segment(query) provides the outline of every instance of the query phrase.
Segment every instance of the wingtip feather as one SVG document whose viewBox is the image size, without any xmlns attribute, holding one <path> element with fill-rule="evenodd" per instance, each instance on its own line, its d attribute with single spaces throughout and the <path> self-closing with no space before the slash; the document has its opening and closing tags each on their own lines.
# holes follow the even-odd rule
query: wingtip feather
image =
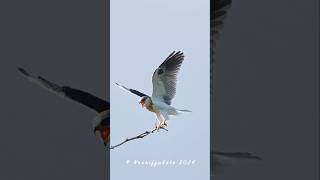
<svg viewBox="0 0 320 180">
<path fill-rule="evenodd" d="M 30 76 L 30 75 L 24 68 L 18 67 L 17 66 L 18 71 L 24 75 L 26 76 Z"/>
</svg>

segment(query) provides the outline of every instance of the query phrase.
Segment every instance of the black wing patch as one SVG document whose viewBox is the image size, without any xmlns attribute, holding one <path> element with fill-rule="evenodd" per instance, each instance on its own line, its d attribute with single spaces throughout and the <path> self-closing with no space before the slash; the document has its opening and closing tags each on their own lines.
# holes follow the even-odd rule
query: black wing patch
<svg viewBox="0 0 320 180">
<path fill-rule="evenodd" d="M 40 76 L 35 76 L 29 73 L 24 69 L 22 68 L 18 68 L 19 71 L 28 79 L 36 84 L 37 84 L 45 89 L 64 97 L 69 98 L 90 108 L 93 109 L 99 113 L 109 109 L 110 108 L 110 104 L 106 101 L 88 93 L 83 91 L 66 86 L 61 86 L 46 79 Z"/>
<path fill-rule="evenodd" d="M 98 112 L 102 112 L 106 110 L 110 109 L 110 103 L 86 92 L 76 89 L 67 86 L 63 86 L 62 89 L 62 90 L 68 98 L 72 99 L 84 105 L 97 111 Z"/>
<path fill-rule="evenodd" d="M 140 97 L 147 96 L 149 96 L 145 94 L 136 90 L 129 88 L 126 87 L 117 83 L 115 83 L 116 85 L 122 89 L 130 92 Z"/>
</svg>

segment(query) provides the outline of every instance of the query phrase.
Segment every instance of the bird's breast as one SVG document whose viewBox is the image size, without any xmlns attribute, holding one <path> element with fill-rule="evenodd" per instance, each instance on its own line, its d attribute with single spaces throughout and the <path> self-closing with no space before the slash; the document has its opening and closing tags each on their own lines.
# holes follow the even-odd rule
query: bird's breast
<svg viewBox="0 0 320 180">
<path fill-rule="evenodd" d="M 154 104 L 150 104 L 146 106 L 146 109 L 150 111 L 150 112 L 154 112 L 155 113 L 159 112 L 159 108 L 157 108 Z"/>
</svg>

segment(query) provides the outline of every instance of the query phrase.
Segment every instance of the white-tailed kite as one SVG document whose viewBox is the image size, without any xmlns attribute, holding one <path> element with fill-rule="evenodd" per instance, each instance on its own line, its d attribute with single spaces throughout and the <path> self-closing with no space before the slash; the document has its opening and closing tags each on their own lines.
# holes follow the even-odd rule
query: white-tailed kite
<svg viewBox="0 0 320 180">
<path fill-rule="evenodd" d="M 172 52 L 164 61 L 154 72 L 152 77 L 153 91 L 151 97 L 145 94 L 133 89 L 131 89 L 117 83 L 115 84 L 120 88 L 130 92 L 139 96 L 140 96 L 139 102 L 143 108 L 145 108 L 156 115 L 157 122 L 156 125 L 156 129 L 163 128 L 167 125 L 166 122 L 169 118 L 170 115 L 177 115 L 183 112 L 192 112 L 188 110 L 182 110 L 174 108 L 171 104 L 172 100 L 176 93 L 176 88 L 177 74 L 179 70 L 184 59 L 184 56 L 182 52 L 178 51 L 179 52 Z"/>
<path fill-rule="evenodd" d="M 60 96 L 65 97 L 72 100 L 84 105 L 92 110 L 98 114 L 93 121 L 94 130 L 94 134 L 99 133 L 100 137 L 102 140 L 105 146 L 108 144 L 110 135 L 110 106 L 109 102 L 108 102 L 88 93 L 83 91 L 66 86 L 60 86 L 52 82 L 51 82 L 40 76 L 34 76 L 30 74 L 23 68 L 18 68 L 22 75 L 32 82 Z"/>
</svg>

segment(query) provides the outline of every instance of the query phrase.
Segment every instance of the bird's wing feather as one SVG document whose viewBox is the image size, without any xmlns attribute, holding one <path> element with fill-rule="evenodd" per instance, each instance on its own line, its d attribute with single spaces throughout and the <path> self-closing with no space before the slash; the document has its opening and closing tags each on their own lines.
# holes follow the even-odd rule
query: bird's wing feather
<svg viewBox="0 0 320 180">
<path fill-rule="evenodd" d="M 124 86 L 117 83 L 115 83 L 118 87 L 124 90 L 132 93 L 140 97 L 147 96 L 149 96 L 145 94 L 136 90 L 128 88 Z"/>
<path fill-rule="evenodd" d="M 215 49 L 216 43 L 222 29 L 225 17 L 226 17 L 227 13 L 231 6 L 232 0 L 215 0 L 211 2 L 210 23 L 210 89 L 211 95 L 213 92 L 213 78 L 214 74 L 213 69 L 214 71 L 215 53 Z"/>
<path fill-rule="evenodd" d="M 34 76 L 28 73 L 25 69 L 21 68 L 17 68 L 27 79 L 36 84 L 37 84 L 45 89 L 50 91 L 63 97 L 65 97 L 71 99 L 88 107 L 94 110 L 99 113 L 104 111 L 110 109 L 110 103 L 106 101 L 95 96 L 89 93 L 73 88 L 66 86 L 60 86 L 40 76 Z"/>
<path fill-rule="evenodd" d="M 184 59 L 184 56 L 182 52 L 178 51 L 179 52 L 172 52 L 158 68 L 154 71 L 152 79 L 153 87 L 153 88 L 152 98 L 162 101 L 170 105 L 172 100 L 174 97 L 176 92 L 176 88 L 177 74 L 179 70 Z"/>
<path fill-rule="evenodd" d="M 220 32 L 223 27 L 224 20 L 227 14 L 227 13 L 231 6 L 232 0 L 216 0 L 211 3 L 210 23 L 210 32 L 212 43 L 213 43 L 212 46 L 213 48 L 215 46 L 215 42 L 218 37 L 219 37 L 220 33 Z"/>
</svg>

